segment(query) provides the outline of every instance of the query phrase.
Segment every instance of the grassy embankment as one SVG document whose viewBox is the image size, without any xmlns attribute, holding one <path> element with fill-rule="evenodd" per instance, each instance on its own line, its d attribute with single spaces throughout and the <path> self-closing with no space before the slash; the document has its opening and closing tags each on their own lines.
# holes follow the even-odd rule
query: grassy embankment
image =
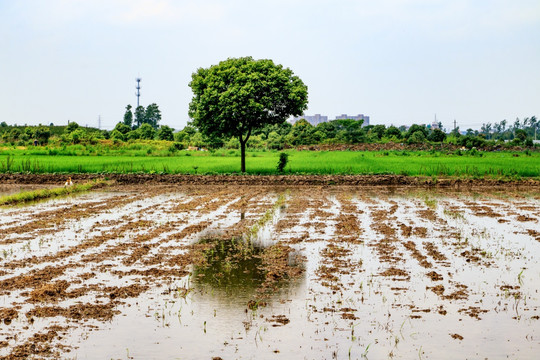
<svg viewBox="0 0 540 360">
<path fill-rule="evenodd" d="M 12 205 L 41 200 L 54 197 L 64 196 L 77 193 L 88 191 L 94 188 L 103 186 L 107 183 L 101 179 L 96 181 L 93 181 L 82 184 L 76 184 L 72 186 L 48 189 L 44 189 L 31 191 L 25 191 L 10 195 L 0 197 L 0 206 L 5 205 Z"/>
<path fill-rule="evenodd" d="M 415 176 L 486 177 L 527 177 L 540 177 L 540 152 L 475 152 L 452 153 L 409 151 L 361 152 L 345 151 L 305 151 L 287 150 L 289 160 L 285 174 L 393 174 Z M 31 173 L 157 173 L 180 174 L 225 174 L 238 173 L 240 166 L 239 150 L 219 150 L 212 152 L 176 151 L 172 153 L 162 149 L 158 151 L 151 149 L 112 150 L 111 154 L 96 153 L 80 146 L 79 150 L 31 149 L 13 149 L 0 151 L 0 172 Z M 248 151 L 246 165 L 249 174 L 275 174 L 279 152 L 269 151 Z M 61 155 L 67 153 L 71 155 Z"/>
</svg>

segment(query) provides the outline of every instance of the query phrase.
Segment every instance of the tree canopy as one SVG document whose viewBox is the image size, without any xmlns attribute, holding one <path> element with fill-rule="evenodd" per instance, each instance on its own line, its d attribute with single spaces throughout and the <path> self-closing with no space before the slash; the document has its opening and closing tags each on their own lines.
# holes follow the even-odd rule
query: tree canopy
<svg viewBox="0 0 540 360">
<path fill-rule="evenodd" d="M 264 126 L 282 123 L 291 115 L 296 116 L 301 115 L 307 107 L 307 86 L 288 68 L 276 64 L 271 60 L 267 59 L 255 60 L 251 57 L 228 59 L 208 68 L 199 68 L 192 76 L 192 80 L 189 84 L 193 91 L 194 95 L 189 107 L 189 115 L 193 120 L 193 124 L 206 136 L 237 137 L 240 143 L 241 151 L 241 171 L 245 173 L 245 147 L 253 130 L 263 128 Z"/>
</svg>

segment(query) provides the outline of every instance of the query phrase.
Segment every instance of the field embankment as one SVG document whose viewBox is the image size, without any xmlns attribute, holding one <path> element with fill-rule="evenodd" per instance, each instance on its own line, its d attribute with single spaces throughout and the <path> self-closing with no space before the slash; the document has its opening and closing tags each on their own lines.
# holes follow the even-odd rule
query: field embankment
<svg viewBox="0 0 540 360">
<path fill-rule="evenodd" d="M 495 187 L 499 186 L 508 187 L 540 187 L 540 180 L 531 178 L 523 179 L 468 178 L 445 178 L 421 177 L 398 175 L 194 175 L 172 174 L 122 174 L 113 173 L 109 174 L 71 174 L 73 181 L 80 183 L 100 179 L 112 180 L 119 184 L 128 185 L 151 184 L 205 185 L 266 185 L 273 186 L 277 185 L 294 186 L 331 186 L 335 185 L 356 186 L 395 186 L 456 188 L 463 187 Z M 42 185 L 47 184 L 55 185 L 63 184 L 68 175 L 60 174 L 23 174 L 12 173 L 8 174 L 0 174 L 0 183 L 5 184 L 37 184 Z"/>
</svg>

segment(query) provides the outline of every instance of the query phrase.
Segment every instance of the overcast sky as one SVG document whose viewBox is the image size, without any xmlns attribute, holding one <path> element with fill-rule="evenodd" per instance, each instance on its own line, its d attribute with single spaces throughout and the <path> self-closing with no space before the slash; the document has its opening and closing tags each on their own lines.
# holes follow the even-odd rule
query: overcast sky
<svg viewBox="0 0 540 360">
<path fill-rule="evenodd" d="M 309 100 L 307 115 L 321 113 L 331 118 L 342 113 L 370 115 L 372 124 L 396 125 L 433 122 L 435 114 L 445 127 L 451 128 L 454 118 L 461 129 L 478 128 L 484 123 L 540 115 L 540 1 L 536 0 L 253 0 L 46 0 L 0 0 L 0 120 L 12 124 L 67 124 L 68 119 L 82 125 L 97 126 L 100 114 L 103 128 L 111 128 L 122 119 L 126 104 L 136 104 L 135 78 L 141 76 L 141 105 L 157 103 L 162 111 L 163 123 L 181 130 L 188 121 L 188 107 L 192 94 L 188 84 L 194 71 L 200 67 L 208 67 L 230 57 L 251 56 L 256 59 L 269 58 L 293 70 L 308 86 Z"/>
</svg>

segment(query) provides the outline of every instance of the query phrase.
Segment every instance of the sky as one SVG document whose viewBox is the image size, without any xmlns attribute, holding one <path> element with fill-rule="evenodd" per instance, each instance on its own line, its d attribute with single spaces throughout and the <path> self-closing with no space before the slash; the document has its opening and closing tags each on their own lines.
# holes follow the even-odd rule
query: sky
<svg viewBox="0 0 540 360">
<path fill-rule="evenodd" d="M 0 120 L 10 124 L 27 125 L 47 124 L 64 125 L 71 121 L 97 128 L 100 117 L 102 129 L 111 129 L 122 119 L 127 104 L 136 105 L 136 78 L 141 77 L 141 105 L 157 103 L 162 112 L 162 123 L 180 131 L 188 122 L 188 107 L 192 94 L 189 84 L 193 72 L 232 57 L 251 56 L 256 59 L 269 59 L 291 69 L 308 87 L 309 103 L 305 115 L 322 114 L 332 119 L 341 114 L 370 116 L 372 124 L 396 125 L 429 124 L 436 118 L 448 129 L 453 128 L 454 119 L 461 129 L 478 129 L 482 124 L 540 115 L 540 0 L 530 0 L 194 0 L 0 0 Z"/>
</svg>

